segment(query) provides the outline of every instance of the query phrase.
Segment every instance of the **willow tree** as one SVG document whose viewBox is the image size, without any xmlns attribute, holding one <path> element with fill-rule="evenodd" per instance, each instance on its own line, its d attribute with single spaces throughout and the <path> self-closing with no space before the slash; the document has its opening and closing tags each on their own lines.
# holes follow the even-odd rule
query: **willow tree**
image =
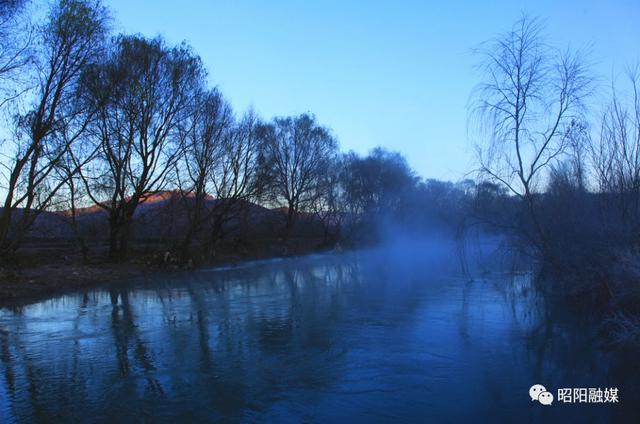
<svg viewBox="0 0 640 424">
<path fill-rule="evenodd" d="M 307 114 L 303 114 L 295 117 L 275 118 L 271 123 L 263 127 L 261 131 L 264 147 L 262 170 L 262 176 L 268 187 L 267 193 L 271 202 L 286 208 L 286 216 L 284 238 L 289 238 L 299 212 L 303 211 L 309 208 L 320 193 L 319 186 L 322 182 L 322 175 L 329 169 L 329 165 L 335 158 L 337 150 L 337 142 L 331 135 L 328 129 L 317 124 L 314 116 Z"/>
<path fill-rule="evenodd" d="M 201 61 L 186 46 L 168 47 L 161 38 L 147 39 L 140 36 L 120 36 L 103 62 L 87 69 L 82 79 L 86 92 L 85 101 L 98 110 L 91 129 L 92 139 L 98 150 L 97 159 L 81 173 L 89 197 L 108 214 L 110 231 L 109 244 L 109 258 L 116 261 L 126 259 L 134 214 L 137 208 L 151 195 L 165 188 L 172 180 L 172 174 L 180 152 L 177 132 L 179 125 L 188 115 L 196 88 L 200 86 L 203 73 Z"/>
<path fill-rule="evenodd" d="M 98 0 L 61 0 L 52 4 L 45 22 L 36 28 L 32 58 L 27 69 L 22 70 L 30 79 L 24 107 L 20 108 L 25 113 L 18 113 L 14 123 L 11 141 L 3 146 L 2 169 L 2 183 L 4 198 L 0 212 L 0 250 L 6 253 L 17 248 L 30 226 L 41 212 L 49 207 L 59 189 L 64 186 L 66 180 L 57 178 L 57 168 L 62 158 L 68 155 L 84 134 L 93 111 L 84 109 L 78 101 L 78 87 L 82 71 L 100 57 L 106 32 L 107 12 Z M 16 213 L 19 207 L 22 213 Z"/>
<path fill-rule="evenodd" d="M 532 239 L 542 244 L 544 231 L 535 213 L 536 194 L 545 184 L 550 169 L 562 159 L 570 145 L 569 129 L 574 122 L 582 119 L 585 98 L 590 94 L 592 80 L 583 61 L 581 52 L 560 51 L 548 45 L 542 32 L 544 28 L 539 20 L 523 17 L 507 32 L 484 44 L 479 50 L 482 60 L 479 68 L 485 80 L 473 92 L 472 122 L 477 123 L 481 140 L 476 148 L 482 178 L 501 184 L 514 195 L 523 200 L 535 229 Z"/>
<path fill-rule="evenodd" d="M 230 105 L 217 89 L 209 90 L 202 88 L 197 91 L 191 106 L 191 111 L 180 126 L 181 159 L 177 167 L 177 179 L 186 213 L 187 227 L 180 242 L 180 254 L 183 262 L 188 259 L 193 238 L 201 231 L 209 216 L 210 210 L 208 206 L 208 201 L 211 194 L 210 180 L 216 166 L 224 152 L 223 145 L 225 134 L 233 124 L 233 113 Z"/>
<path fill-rule="evenodd" d="M 220 154 L 209 178 L 211 191 L 217 200 L 212 211 L 210 222 L 211 226 L 208 243 L 212 247 L 223 235 L 223 230 L 226 224 L 232 219 L 240 220 L 240 215 L 248 211 L 245 202 L 256 198 L 262 189 L 263 183 L 259 178 L 259 159 L 263 151 L 263 145 L 258 133 L 261 123 L 254 111 L 249 110 L 232 126 L 225 131 Z"/>
<path fill-rule="evenodd" d="M 0 4 L 0 47 L 0 107 L 4 106 L 21 96 L 26 90 L 24 78 L 25 74 L 24 70 L 33 58 L 31 52 L 33 41 L 33 22 L 28 17 L 27 0 L 2 0 Z"/>
</svg>

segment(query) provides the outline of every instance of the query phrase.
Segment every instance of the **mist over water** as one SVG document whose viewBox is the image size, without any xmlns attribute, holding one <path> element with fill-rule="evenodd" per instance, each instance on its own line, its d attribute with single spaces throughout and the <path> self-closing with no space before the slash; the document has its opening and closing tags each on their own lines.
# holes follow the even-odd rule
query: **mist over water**
<svg viewBox="0 0 640 424">
<path fill-rule="evenodd" d="M 545 421 L 560 418 L 592 423 L 614 418 L 633 419 L 633 408 L 620 406 L 637 400 L 638 369 L 628 369 L 633 362 L 599 350 L 594 332 L 577 322 L 556 323 L 534 290 L 528 272 L 513 273 L 495 248 L 500 241 L 486 238 L 466 249 L 469 272 L 462 272 L 458 257 L 459 243 L 445 237 L 418 239 L 406 235 L 389 241 L 383 248 L 254 263 L 242 267 L 166 275 L 70 294 L 29 305 L 0 310 L 0 422 L 294 422 L 376 422 Z M 622 405 L 554 405 L 548 408 L 530 401 L 528 388 L 538 382 L 555 392 L 560 387 L 619 387 Z"/>
</svg>

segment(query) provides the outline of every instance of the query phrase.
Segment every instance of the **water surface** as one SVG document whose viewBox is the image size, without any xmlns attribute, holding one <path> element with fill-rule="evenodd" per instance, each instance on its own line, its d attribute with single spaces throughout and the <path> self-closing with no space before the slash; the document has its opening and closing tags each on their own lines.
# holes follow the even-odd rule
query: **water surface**
<svg viewBox="0 0 640 424">
<path fill-rule="evenodd" d="M 473 281 L 462 275 L 454 256 L 417 247 L 408 251 L 383 250 L 254 263 L 236 269 L 208 270 L 160 276 L 70 294 L 28 305 L 0 310 L 0 422 L 45 422 L 320 422 L 551 422 L 560 417 L 575 422 L 633 421 L 636 417 L 638 370 L 637 361 L 602 348 L 587 323 L 557 324 L 529 283 L 529 275 L 475 267 Z M 527 389 L 534 383 L 542 383 L 555 394 L 559 387 L 618 387 L 622 403 L 617 405 L 541 405 L 530 400 Z"/>
</svg>

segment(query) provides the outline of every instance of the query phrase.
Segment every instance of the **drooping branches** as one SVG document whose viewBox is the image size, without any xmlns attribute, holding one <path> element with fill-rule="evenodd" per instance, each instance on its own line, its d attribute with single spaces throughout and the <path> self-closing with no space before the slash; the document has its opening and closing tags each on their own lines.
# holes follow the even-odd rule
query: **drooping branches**
<svg viewBox="0 0 640 424">
<path fill-rule="evenodd" d="M 139 36 L 120 36 L 103 62 L 87 68 L 83 76 L 83 82 L 86 92 L 86 102 L 97 109 L 96 117 L 91 128 L 92 140 L 99 152 L 98 158 L 82 175 L 88 194 L 94 202 L 108 213 L 110 230 L 110 259 L 123 260 L 127 252 L 132 220 L 137 207 L 151 195 L 167 186 L 180 155 L 177 132 L 180 124 L 188 116 L 196 90 L 200 85 L 203 72 L 200 60 L 185 46 L 167 47 L 161 39 L 146 39 Z"/>
<path fill-rule="evenodd" d="M 585 98 L 591 93 L 593 80 L 587 70 L 580 53 L 558 51 L 547 44 L 543 34 L 543 25 L 536 19 L 522 17 L 510 31 L 485 44 L 479 51 L 482 57 L 480 68 L 485 80 L 473 91 L 472 122 L 477 125 L 478 135 L 482 140 L 477 147 L 480 177 L 500 184 L 525 202 L 535 234 L 531 237 L 544 245 L 544 229 L 537 218 L 534 204 L 535 194 L 544 188 L 550 168 L 559 163 L 571 145 L 570 130 L 575 123 L 581 121 Z"/>
<path fill-rule="evenodd" d="M 83 70 L 100 56 L 106 29 L 107 13 L 99 1 L 83 0 L 62 0 L 52 5 L 47 21 L 37 29 L 38 44 L 34 60 L 34 85 L 26 111 L 18 115 L 14 121 L 13 138 L 3 152 L 3 186 L 5 192 L 0 213 L 0 249 L 6 252 L 16 249 L 27 230 L 41 211 L 48 207 L 56 192 L 66 183 L 52 178 L 61 159 L 71 151 L 84 133 L 93 112 L 77 101 L 79 79 Z M 17 216 L 16 212 L 19 207 L 23 211 Z"/>
<path fill-rule="evenodd" d="M 565 130 L 572 121 L 580 119 L 585 97 L 591 92 L 592 79 L 589 75 L 579 53 L 559 52 L 545 43 L 540 21 L 525 17 L 515 24 L 511 31 L 487 43 L 479 51 L 483 59 L 480 68 L 484 75 L 484 81 L 474 91 L 472 116 L 483 139 L 477 149 L 481 172 L 484 176 L 501 183 L 517 196 L 529 199 L 534 191 L 541 188 L 545 171 L 564 154 L 568 146 Z"/>
</svg>

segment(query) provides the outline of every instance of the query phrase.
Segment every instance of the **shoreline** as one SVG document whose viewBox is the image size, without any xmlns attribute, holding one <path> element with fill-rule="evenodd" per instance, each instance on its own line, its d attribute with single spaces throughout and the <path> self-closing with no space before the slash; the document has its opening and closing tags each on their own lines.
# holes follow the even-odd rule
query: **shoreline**
<svg viewBox="0 0 640 424">
<path fill-rule="evenodd" d="M 114 263 L 102 262 L 88 264 L 66 263 L 45 263 L 27 267 L 21 266 L 13 268 L 0 268 L 0 308 L 35 303 L 39 301 L 79 290 L 119 284 L 131 279 L 149 277 L 159 274 L 166 274 L 203 271 L 231 270 L 237 267 L 241 268 L 256 261 L 265 261 L 275 259 L 289 259 L 312 254 L 320 254 L 334 251 L 330 249 L 310 249 L 287 255 L 249 255 L 245 257 L 228 257 L 212 262 L 188 268 L 177 267 L 170 265 L 160 266 L 137 262 Z"/>
<path fill-rule="evenodd" d="M 120 283 L 124 280 L 149 275 L 160 272 L 173 272 L 168 270 L 154 269 L 140 264 L 106 264 L 77 265 L 73 264 L 53 265 L 45 265 L 14 271 L 4 270 L 1 276 L 0 289 L 0 308 L 33 303 L 62 294 L 89 288 L 94 288 L 102 285 Z"/>
</svg>

